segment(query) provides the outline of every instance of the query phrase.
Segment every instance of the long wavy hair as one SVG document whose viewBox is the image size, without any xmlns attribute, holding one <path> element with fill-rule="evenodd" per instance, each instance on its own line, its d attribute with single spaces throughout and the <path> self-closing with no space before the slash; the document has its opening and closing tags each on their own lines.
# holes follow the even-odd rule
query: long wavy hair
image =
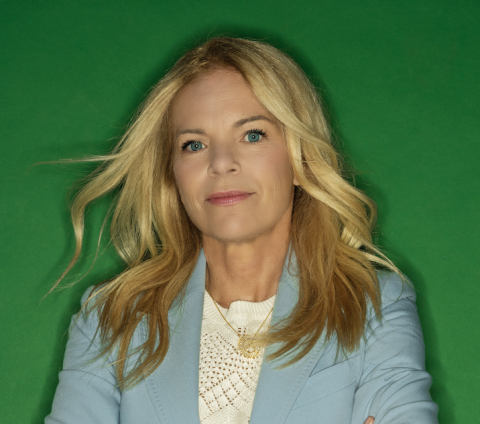
<svg viewBox="0 0 480 424">
<path fill-rule="evenodd" d="M 295 189 L 291 228 L 291 240 L 296 259 L 295 273 L 299 281 L 299 299 L 291 315 L 271 328 L 267 337 L 267 343 L 279 343 L 279 347 L 267 360 L 279 358 L 288 353 L 295 353 L 287 365 L 300 359 L 309 352 L 325 331 L 327 341 L 335 335 L 340 350 L 354 350 L 363 335 L 369 303 L 380 315 L 380 297 L 375 268 L 381 266 L 397 271 L 395 267 L 372 243 L 371 233 L 376 217 L 375 204 L 345 179 L 339 156 L 332 146 L 330 129 L 322 109 L 317 92 L 298 65 L 284 53 L 264 42 L 231 38 L 214 38 L 184 54 L 153 89 L 124 135 L 110 154 L 92 159 L 102 161 L 100 165 L 76 195 L 71 209 L 76 245 L 74 256 L 61 278 L 65 276 L 78 260 L 82 249 L 85 209 L 91 202 L 112 191 L 116 192 L 111 223 L 111 238 L 118 253 L 128 266 L 120 275 L 93 291 L 89 303 L 99 315 L 99 332 L 103 345 L 103 354 L 115 353 L 117 377 L 120 387 L 127 388 L 155 370 L 165 358 L 169 344 L 168 312 L 174 300 L 181 295 L 195 266 L 202 244 L 202 235 L 189 219 L 178 194 L 172 167 L 173 146 L 170 119 L 172 104 L 180 90 L 200 76 L 219 68 L 234 69 L 241 74 L 259 101 L 282 125 L 293 172 L 300 186 Z M 147 323 L 146 341 L 135 350 L 141 358 L 132 369 L 125 369 L 133 334 L 142 319 Z"/>
</svg>

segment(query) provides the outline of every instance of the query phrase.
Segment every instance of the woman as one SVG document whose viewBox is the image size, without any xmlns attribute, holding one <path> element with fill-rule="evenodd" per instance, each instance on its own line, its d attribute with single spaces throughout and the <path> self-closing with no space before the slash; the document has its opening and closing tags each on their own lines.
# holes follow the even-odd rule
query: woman
<svg viewBox="0 0 480 424">
<path fill-rule="evenodd" d="M 298 66 L 287 56 L 267 44 L 240 39 L 216 38 L 185 54 L 153 90 L 129 131 L 78 195 L 71 210 L 78 243 L 72 266 L 79 256 L 83 234 L 83 218 L 86 205 L 109 191 L 118 190 L 111 231 L 114 244 L 128 268 L 116 278 L 85 293 L 83 310 L 74 319 L 52 412 L 46 423 L 318 423 L 435 423 L 437 409 L 428 392 L 432 380 L 424 369 L 424 350 L 414 292 L 391 262 L 373 246 L 370 233 L 375 216 L 373 202 L 342 178 L 340 165 L 315 90 Z"/>
</svg>

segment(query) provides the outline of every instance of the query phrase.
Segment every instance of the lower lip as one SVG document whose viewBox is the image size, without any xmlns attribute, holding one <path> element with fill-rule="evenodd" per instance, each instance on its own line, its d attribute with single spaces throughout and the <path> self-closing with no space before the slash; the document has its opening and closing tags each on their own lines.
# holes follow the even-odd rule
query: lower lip
<svg viewBox="0 0 480 424">
<path fill-rule="evenodd" d="M 221 197 L 209 199 L 208 200 L 211 204 L 216 205 L 227 206 L 237 204 L 244 200 L 252 194 L 250 193 L 246 193 L 244 194 L 237 195 L 226 197 Z"/>
</svg>

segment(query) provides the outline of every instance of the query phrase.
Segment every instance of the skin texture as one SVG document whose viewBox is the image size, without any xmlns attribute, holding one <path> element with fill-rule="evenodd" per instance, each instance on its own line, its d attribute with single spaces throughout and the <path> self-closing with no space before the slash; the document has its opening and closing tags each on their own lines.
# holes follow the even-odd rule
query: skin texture
<svg viewBox="0 0 480 424">
<path fill-rule="evenodd" d="M 172 118 L 175 134 L 174 173 L 181 198 L 190 218 L 203 234 L 203 245 L 208 267 L 206 279 L 209 291 L 219 304 L 227 308 L 234 300 L 263 301 L 275 294 L 288 248 L 294 189 L 294 179 L 281 126 L 258 101 L 240 74 L 234 70 L 218 69 L 196 80 L 181 91 L 175 100 L 172 112 Z M 216 204 L 211 198 L 213 193 L 237 190 L 245 194 L 242 199 L 232 198 L 233 204 Z M 249 141 L 249 132 L 254 134 L 259 141 Z M 190 141 L 201 143 L 182 148 Z M 192 147 L 201 149 L 192 152 Z"/>
</svg>

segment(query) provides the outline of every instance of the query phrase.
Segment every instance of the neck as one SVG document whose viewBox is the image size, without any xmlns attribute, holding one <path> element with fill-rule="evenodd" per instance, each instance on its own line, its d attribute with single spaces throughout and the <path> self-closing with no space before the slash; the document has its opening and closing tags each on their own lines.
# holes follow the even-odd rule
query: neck
<svg viewBox="0 0 480 424">
<path fill-rule="evenodd" d="M 202 242 L 207 263 L 206 286 L 210 294 L 220 306 L 228 308 L 231 302 L 238 300 L 244 300 L 254 302 L 261 302 L 275 295 L 282 272 L 290 241 L 289 232 L 282 234 L 260 237 L 251 242 L 231 244 L 226 244 L 204 236 Z"/>
</svg>

